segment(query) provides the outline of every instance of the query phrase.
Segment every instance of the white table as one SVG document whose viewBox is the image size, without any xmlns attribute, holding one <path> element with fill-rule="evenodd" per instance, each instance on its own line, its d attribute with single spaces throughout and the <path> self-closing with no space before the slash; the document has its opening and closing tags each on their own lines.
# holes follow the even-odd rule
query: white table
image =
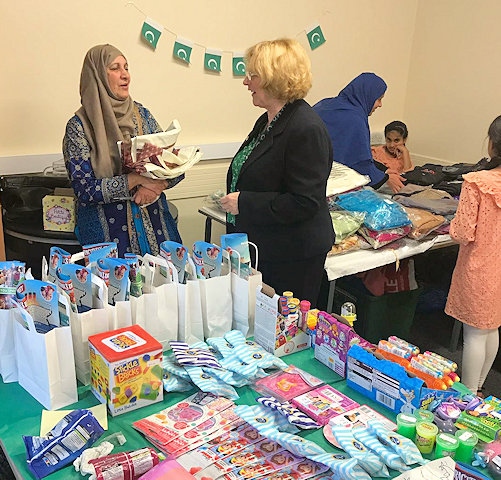
<svg viewBox="0 0 501 480">
<path fill-rule="evenodd" d="M 325 264 L 325 268 L 329 282 L 329 288 L 327 306 L 328 312 L 332 311 L 335 287 L 335 279 L 365 271 L 381 266 L 390 264 L 399 260 L 419 254 L 431 249 L 439 248 L 443 248 L 454 244 L 449 235 L 440 235 L 427 240 L 419 241 L 408 238 L 399 240 L 379 249 L 358 250 L 354 251 L 327 257 Z"/>
<path fill-rule="evenodd" d="M 427 240 L 419 241 L 408 238 L 399 240 L 379 249 L 358 250 L 354 251 L 327 257 L 325 264 L 325 268 L 329 282 L 329 290 L 327 308 L 329 312 L 332 311 L 333 301 L 335 286 L 335 280 L 342 277 L 354 274 L 392 263 L 424 252 L 430 249 L 443 248 L 454 244 L 449 235 L 440 235 Z M 197 211 L 206 216 L 205 235 L 205 241 L 210 242 L 211 238 L 212 220 L 225 225 L 226 220 L 225 213 L 219 209 L 206 206 L 203 206 Z"/>
</svg>

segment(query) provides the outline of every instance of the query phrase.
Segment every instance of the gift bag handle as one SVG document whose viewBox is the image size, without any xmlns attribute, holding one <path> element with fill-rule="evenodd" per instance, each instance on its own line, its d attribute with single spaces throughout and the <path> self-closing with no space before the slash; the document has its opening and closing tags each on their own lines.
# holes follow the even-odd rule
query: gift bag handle
<svg viewBox="0 0 501 480">
<path fill-rule="evenodd" d="M 228 250 L 224 250 L 223 253 L 225 253 L 230 257 L 235 254 L 237 256 L 238 262 L 237 275 L 240 276 L 241 254 L 236 250 L 231 249 L 231 254 Z M 254 270 L 258 271 L 258 250 L 257 245 L 252 242 L 248 241 L 248 244 L 252 246 L 254 248 L 255 254 L 255 263 Z"/>
</svg>

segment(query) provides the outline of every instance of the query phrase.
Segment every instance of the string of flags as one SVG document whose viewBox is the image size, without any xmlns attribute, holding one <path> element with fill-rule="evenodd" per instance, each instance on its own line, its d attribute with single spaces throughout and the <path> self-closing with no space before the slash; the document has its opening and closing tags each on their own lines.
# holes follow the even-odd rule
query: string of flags
<svg viewBox="0 0 501 480">
<path fill-rule="evenodd" d="M 172 53 L 176 59 L 187 64 L 191 64 L 191 58 L 194 46 L 200 46 L 205 50 L 203 63 L 204 70 L 219 74 L 222 70 L 222 58 L 225 51 L 216 49 L 208 48 L 193 41 L 182 37 L 173 32 L 151 18 L 147 17 L 144 21 L 141 30 L 141 38 L 147 43 L 149 47 L 155 50 L 163 31 L 167 31 L 176 37 L 175 39 Z M 325 37 L 318 22 L 305 30 L 308 42 L 311 50 L 315 50 L 326 42 Z M 244 53 L 233 51 L 228 53 L 232 53 L 232 72 L 234 76 L 241 77 L 245 76 L 246 71 L 244 57 Z M 132 5 L 136 7 L 132 1 L 126 5 Z"/>
</svg>

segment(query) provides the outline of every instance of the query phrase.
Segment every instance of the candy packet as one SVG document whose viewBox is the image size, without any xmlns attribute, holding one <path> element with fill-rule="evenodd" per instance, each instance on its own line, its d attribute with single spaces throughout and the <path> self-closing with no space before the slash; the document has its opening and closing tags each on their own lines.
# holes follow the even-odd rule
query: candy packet
<svg viewBox="0 0 501 480">
<path fill-rule="evenodd" d="M 70 280 L 73 290 L 74 302 L 77 308 L 78 313 L 82 313 L 94 307 L 93 288 L 92 276 L 90 268 L 81 266 L 81 265 L 70 263 L 60 265 L 56 271 L 58 282 L 62 283 L 65 282 L 67 287 Z M 59 286 L 66 292 L 66 288 L 62 285 Z"/>
<path fill-rule="evenodd" d="M 49 253 L 49 259 L 47 276 L 47 280 L 52 282 L 56 282 L 56 271 L 62 264 L 66 264 L 70 263 L 71 259 L 71 254 L 63 249 L 56 246 L 51 246 Z"/>
<path fill-rule="evenodd" d="M 114 258 L 118 258 L 118 245 L 114 242 L 104 242 L 102 243 L 86 245 L 82 246 L 83 253 L 84 257 L 84 261 L 86 266 L 95 262 L 99 258 L 109 257 Z"/>
<path fill-rule="evenodd" d="M 222 261 L 222 248 L 214 244 L 202 241 L 198 241 L 193 244 L 193 253 L 192 257 L 195 265 L 197 279 L 207 279 L 220 276 L 221 275 Z"/>
<path fill-rule="evenodd" d="M 140 271 L 140 262 L 138 256 L 132 253 L 124 253 L 124 259 L 127 263 L 129 267 L 130 293 L 133 297 L 138 297 L 142 295 L 142 277 Z"/>
<path fill-rule="evenodd" d="M 33 279 L 35 280 L 25 280 L 20 283 L 16 290 L 16 300 L 32 317 L 37 329 L 41 326 L 53 326 L 57 327 L 69 323 L 61 322 L 59 307 L 59 295 L 54 284 Z"/>
<path fill-rule="evenodd" d="M 186 283 L 185 275 L 186 265 L 188 257 L 188 249 L 183 245 L 177 242 L 171 241 L 165 241 L 160 244 L 160 255 L 165 258 L 174 265 L 178 273 L 178 282 L 183 284 Z"/>
<path fill-rule="evenodd" d="M 227 250 L 230 255 L 231 271 L 246 280 L 252 274 L 251 263 L 251 259 L 249 247 L 248 237 L 246 233 L 231 233 L 227 234 L 221 235 L 221 247 L 225 250 Z"/>
<path fill-rule="evenodd" d="M 16 297 L 16 289 L 21 281 L 25 280 L 25 263 L 17 261 L 4 261 L 0 263 L 0 309 L 7 309 L 15 307 Z"/>
</svg>

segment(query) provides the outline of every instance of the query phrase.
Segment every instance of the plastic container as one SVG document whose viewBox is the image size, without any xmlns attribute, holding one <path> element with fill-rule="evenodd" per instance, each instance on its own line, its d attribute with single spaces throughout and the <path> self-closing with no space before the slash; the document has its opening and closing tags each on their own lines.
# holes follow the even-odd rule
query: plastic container
<svg viewBox="0 0 501 480">
<path fill-rule="evenodd" d="M 354 303 L 350 302 L 346 302 L 341 306 L 340 315 L 347 320 L 352 328 L 357 318 L 356 313 L 356 308 Z"/>
<path fill-rule="evenodd" d="M 438 428 L 435 424 L 428 422 L 418 422 L 416 426 L 416 437 L 415 442 L 417 447 L 422 454 L 430 454 L 433 450 L 433 449 L 438 432 Z"/>
<path fill-rule="evenodd" d="M 414 441 L 416 434 L 416 428 L 417 420 L 415 416 L 403 413 L 399 413 L 396 418 L 397 424 L 397 433 L 398 433 Z"/>
<path fill-rule="evenodd" d="M 456 451 L 455 460 L 459 462 L 471 463 L 473 455 L 473 451 L 478 442 L 478 437 L 475 433 L 468 430 L 457 430 L 454 436 L 458 439 L 459 443 Z"/>
<path fill-rule="evenodd" d="M 417 302 L 422 291 L 421 287 L 414 290 L 385 294 L 381 296 L 374 296 L 360 283 L 353 282 L 349 278 L 346 283 L 339 280 L 335 288 L 333 311 L 340 311 L 343 303 L 348 302 L 356 304 L 357 310 L 356 314 L 357 320 L 353 326 L 356 332 L 369 342 L 377 344 L 380 339 L 386 339 L 392 335 L 405 339 L 409 337 L 410 331 L 414 318 Z"/>
<path fill-rule="evenodd" d="M 424 409 L 418 409 L 414 411 L 414 415 L 418 421 L 423 421 L 433 423 L 434 419 L 434 415 L 431 411 Z"/>
<path fill-rule="evenodd" d="M 453 435 L 448 433 L 442 432 L 437 435 L 436 440 L 435 458 L 439 458 L 448 456 L 454 459 L 456 454 L 457 449 L 459 444 L 459 440 Z"/>
</svg>

